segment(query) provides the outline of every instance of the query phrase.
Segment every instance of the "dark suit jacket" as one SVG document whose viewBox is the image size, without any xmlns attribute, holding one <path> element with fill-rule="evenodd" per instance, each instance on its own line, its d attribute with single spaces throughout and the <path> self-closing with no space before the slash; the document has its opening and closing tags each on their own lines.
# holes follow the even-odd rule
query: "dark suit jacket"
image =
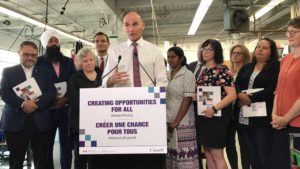
<svg viewBox="0 0 300 169">
<path fill-rule="evenodd" d="M 198 61 L 193 61 L 195 62 L 192 62 L 187 66 L 190 71 L 194 73 L 195 70 L 197 65 Z"/>
<path fill-rule="evenodd" d="M 76 71 L 75 68 L 74 63 L 72 59 L 64 56 L 60 62 L 60 73 L 58 78 L 55 71 L 55 70 L 51 62 L 44 56 L 39 56 L 41 57 L 38 57 L 37 65 L 41 67 L 47 68 L 50 72 L 54 81 L 54 83 L 65 82 L 63 81 L 68 82 L 68 80 L 72 74 Z"/>
<path fill-rule="evenodd" d="M 27 80 L 23 69 L 20 64 L 15 66 L 10 67 L 3 70 L 3 76 L 1 82 L 1 96 L 5 104 L 1 120 L 0 128 L 5 131 L 18 132 L 22 130 L 25 123 L 26 118 L 29 114 L 23 112 L 21 106 L 24 101 L 23 99 L 17 96 L 13 90 L 13 87 Z M 50 73 L 46 69 L 36 66 L 35 66 L 33 70 L 32 74 L 41 90 L 42 94 L 38 99 L 38 109 L 32 113 L 35 123 L 40 131 L 46 131 L 51 129 L 52 127 L 51 115 L 49 107 L 51 104 L 56 94 L 56 90 L 52 79 Z"/>
<path fill-rule="evenodd" d="M 261 102 L 265 101 L 266 102 L 267 112 L 267 117 L 253 117 L 249 118 L 249 126 L 256 127 L 267 126 L 271 127 L 271 115 L 273 104 L 274 97 L 274 93 L 277 83 L 280 66 L 280 62 L 277 62 L 272 65 L 271 65 L 267 68 L 262 69 L 260 73 L 257 75 L 253 83 L 253 89 L 256 88 L 264 88 L 264 90 L 255 93 L 251 96 L 250 97 L 252 103 L 257 102 Z M 243 90 L 247 90 L 249 85 L 250 77 L 254 71 L 255 65 L 254 63 L 249 63 L 242 67 L 237 76 L 235 84 L 236 86 L 237 93 L 241 92 Z M 234 112 L 235 119 L 238 120 L 238 118 L 240 110 L 239 104 L 239 100 L 237 100 L 235 105 Z"/>
</svg>

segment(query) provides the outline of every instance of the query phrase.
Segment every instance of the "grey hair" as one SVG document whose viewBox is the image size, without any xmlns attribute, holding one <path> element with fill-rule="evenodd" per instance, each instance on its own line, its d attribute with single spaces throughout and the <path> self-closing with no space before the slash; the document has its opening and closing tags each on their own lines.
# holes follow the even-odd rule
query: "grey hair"
<svg viewBox="0 0 300 169">
<path fill-rule="evenodd" d="M 96 66 L 96 61 L 97 59 L 95 55 L 91 49 L 86 47 L 85 47 L 81 49 L 80 49 L 77 54 L 76 57 L 76 61 L 75 65 L 77 70 L 81 70 L 82 69 L 80 65 L 81 65 L 81 63 L 82 59 L 86 57 L 88 53 L 91 53 L 94 59 L 95 63 Z"/>
</svg>

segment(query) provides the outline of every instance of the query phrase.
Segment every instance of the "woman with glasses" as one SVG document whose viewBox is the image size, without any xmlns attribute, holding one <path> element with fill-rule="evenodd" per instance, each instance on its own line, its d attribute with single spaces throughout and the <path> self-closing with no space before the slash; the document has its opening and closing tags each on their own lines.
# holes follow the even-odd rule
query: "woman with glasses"
<svg viewBox="0 0 300 169">
<path fill-rule="evenodd" d="M 204 67 L 200 74 L 197 83 L 196 81 L 197 86 L 220 86 L 221 90 L 221 101 L 210 107 L 206 109 L 202 110 L 198 110 L 198 114 L 200 113 L 203 115 L 198 115 L 196 120 L 197 136 L 200 144 L 204 146 L 204 150 L 207 161 L 208 169 L 226 169 L 228 168 L 223 155 L 223 151 L 226 144 L 226 136 L 230 119 L 231 113 L 231 104 L 236 98 L 236 92 L 235 90 L 232 76 L 230 76 L 228 68 L 224 65 L 222 65 L 223 61 L 223 50 L 221 44 L 217 40 L 207 39 L 201 46 L 200 60 L 204 65 Z M 220 110 L 221 112 L 221 116 L 213 116 Z"/>
<path fill-rule="evenodd" d="M 234 116 L 232 112 L 232 117 L 230 121 L 227 138 L 226 149 L 227 156 L 231 167 L 233 169 L 238 169 L 238 159 L 236 147 L 236 142 L 235 138 L 236 132 L 238 135 L 238 139 L 240 147 L 241 160 L 242 168 L 245 169 L 250 169 L 249 151 L 246 145 L 244 138 L 241 133 L 240 129 L 238 129 L 238 116 Z M 236 79 L 236 77 L 240 69 L 246 64 L 250 62 L 250 53 L 248 49 L 244 45 L 238 44 L 232 47 L 230 51 L 230 57 L 231 67 L 230 72 L 231 72 L 234 79 Z"/>
<path fill-rule="evenodd" d="M 290 145 L 289 134 L 300 133 L 300 66 L 300 17 L 296 17 L 288 23 L 288 30 L 286 34 L 288 41 L 290 47 L 294 48 L 293 52 L 289 54 L 282 59 L 278 81 L 277 87 L 275 93 L 274 104 L 272 114 L 272 125 L 275 129 L 274 136 L 273 148 L 272 169 L 291 169 L 290 149 Z M 300 141 L 299 136 L 291 140 L 295 149 L 300 150 Z"/>
<path fill-rule="evenodd" d="M 271 169 L 272 139 L 271 115 L 273 103 L 275 87 L 276 87 L 279 70 L 278 54 L 276 44 L 274 41 L 268 38 L 264 38 L 259 40 L 254 52 L 254 56 L 252 62 L 242 67 L 237 76 L 236 81 L 236 87 L 238 99 L 235 104 L 235 112 L 238 116 L 239 127 L 244 137 L 250 154 L 251 169 Z M 264 113 L 259 114 L 252 110 L 258 109 L 258 107 L 262 107 L 260 112 L 266 111 Z"/>
</svg>

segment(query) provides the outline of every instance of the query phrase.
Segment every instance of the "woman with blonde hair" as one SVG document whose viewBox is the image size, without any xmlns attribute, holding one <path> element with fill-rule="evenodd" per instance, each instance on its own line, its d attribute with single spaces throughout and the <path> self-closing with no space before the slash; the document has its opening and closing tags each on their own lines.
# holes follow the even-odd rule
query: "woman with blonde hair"
<svg viewBox="0 0 300 169">
<path fill-rule="evenodd" d="M 240 147 L 241 160 L 242 168 L 245 169 L 250 169 L 249 151 L 247 146 L 246 145 L 243 135 L 242 135 L 240 130 L 238 127 L 238 116 L 234 116 L 234 114 L 232 111 L 232 117 L 230 122 L 227 136 L 226 151 L 228 158 L 228 160 L 232 169 L 238 169 L 238 160 L 235 136 L 237 132 L 238 136 L 238 139 Z M 234 79 L 235 80 L 238 73 L 241 68 L 246 64 L 250 62 L 250 53 L 247 47 L 241 44 L 237 44 L 232 47 L 230 51 L 230 57 L 231 67 L 230 72 Z"/>
<path fill-rule="evenodd" d="M 69 112 L 69 128 L 71 136 L 73 140 L 74 148 L 74 153 L 75 157 L 74 162 L 74 169 L 87 169 L 87 156 L 79 155 L 79 108 L 80 88 L 93 88 L 100 87 L 102 83 L 101 74 L 100 69 L 96 65 L 96 57 L 92 51 L 88 48 L 82 48 L 76 56 L 76 66 L 77 72 L 70 77 L 68 85 L 70 109 Z M 92 167 L 95 168 L 97 167 Z"/>
</svg>

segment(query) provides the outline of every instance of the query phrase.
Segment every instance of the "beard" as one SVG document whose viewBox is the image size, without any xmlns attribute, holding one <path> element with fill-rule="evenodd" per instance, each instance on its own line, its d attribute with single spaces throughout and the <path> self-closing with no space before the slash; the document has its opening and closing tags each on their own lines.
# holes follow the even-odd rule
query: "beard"
<svg viewBox="0 0 300 169">
<path fill-rule="evenodd" d="M 54 46 L 56 45 L 49 47 L 47 45 L 46 49 L 46 53 L 45 54 L 46 58 L 48 58 L 52 63 L 56 63 L 61 61 L 60 60 L 63 58 L 63 54 L 60 51 L 60 46 Z"/>
</svg>

